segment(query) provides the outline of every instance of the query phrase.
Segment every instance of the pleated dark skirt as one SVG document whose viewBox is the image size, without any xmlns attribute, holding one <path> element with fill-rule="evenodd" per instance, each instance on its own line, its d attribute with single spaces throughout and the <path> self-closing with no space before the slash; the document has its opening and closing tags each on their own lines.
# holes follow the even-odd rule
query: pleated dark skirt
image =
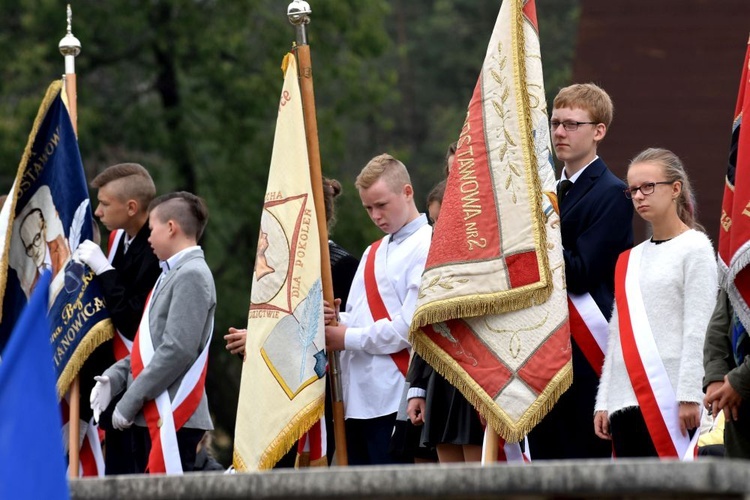
<svg viewBox="0 0 750 500">
<path fill-rule="evenodd" d="M 421 438 L 426 441 L 427 446 L 433 447 L 439 444 L 472 445 L 482 445 L 484 430 L 477 412 L 464 396 L 442 376 L 434 371 L 428 382 L 425 413 L 425 428 Z"/>
</svg>

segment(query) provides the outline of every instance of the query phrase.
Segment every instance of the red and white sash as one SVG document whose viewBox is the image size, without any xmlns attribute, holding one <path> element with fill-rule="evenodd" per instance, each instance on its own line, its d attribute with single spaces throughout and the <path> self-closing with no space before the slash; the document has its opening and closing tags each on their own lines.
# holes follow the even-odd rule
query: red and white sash
<svg viewBox="0 0 750 500">
<path fill-rule="evenodd" d="M 143 408 L 151 439 L 151 448 L 146 472 L 152 473 L 183 474 L 176 433 L 194 413 L 200 403 L 204 391 L 208 352 L 213 332 L 211 332 L 204 348 L 184 376 L 175 395 L 174 400 L 170 400 L 168 389 L 164 391 L 154 400 L 147 401 Z M 143 316 L 135 338 L 131 361 L 131 369 L 135 380 L 155 355 L 149 324 L 149 311 L 153 290 L 147 300 Z"/>
<path fill-rule="evenodd" d="M 599 377 L 601 376 L 604 358 L 607 349 L 608 323 L 605 317 L 592 297 L 589 293 L 579 294 L 568 293 L 568 300 L 571 335 L 587 360 Z"/>
<path fill-rule="evenodd" d="M 375 322 L 384 318 L 391 319 L 386 306 L 381 296 L 377 283 L 375 268 L 376 254 L 381 244 L 385 238 L 377 241 L 372 244 L 366 260 L 364 274 L 364 282 L 365 290 L 370 311 Z M 404 349 L 396 353 L 390 355 L 400 372 L 405 377 L 407 372 L 410 358 L 410 354 L 408 349 Z"/>
<path fill-rule="evenodd" d="M 308 466 L 327 466 L 327 428 L 324 416 L 318 421 L 302 436 L 298 442 L 297 452 L 298 456 L 297 461 L 299 466 L 303 467 Z"/>
<path fill-rule="evenodd" d="M 129 354 L 132 350 L 133 342 L 126 338 L 123 334 L 116 330 L 116 334 L 113 338 L 113 347 L 115 359 L 119 361 Z M 110 233 L 108 243 L 108 259 L 111 265 L 119 244 L 125 233 L 123 229 L 119 229 Z"/>
<path fill-rule="evenodd" d="M 98 427 L 92 417 L 88 423 L 83 420 L 79 420 L 79 432 L 82 437 L 79 452 L 79 477 L 103 477 L 105 474 L 105 467 L 100 436 Z M 64 441 L 67 447 L 69 444 L 69 437 L 70 426 L 69 421 L 70 411 L 68 397 L 69 399 L 69 392 L 62 400 L 60 404 L 63 424 Z"/>
<path fill-rule="evenodd" d="M 657 348 L 647 316 L 640 287 L 639 276 L 641 259 L 644 246 L 639 245 L 634 248 L 621 254 L 616 265 L 615 286 L 615 298 L 617 306 L 621 342 L 625 364 L 637 399 L 652 440 L 660 458 L 677 458 L 687 461 L 693 460 L 699 432 L 695 432 L 692 439 L 682 435 L 680 428 L 679 413 L 679 404 Z"/>
<path fill-rule="evenodd" d="M 508 443 L 501 437 L 497 435 L 498 443 L 498 447 L 497 462 L 518 463 L 527 463 L 531 461 L 528 452 L 529 448 L 528 441 L 525 442 L 525 447 L 527 453 L 523 452 L 519 442 L 517 443 Z M 485 431 L 483 441 L 483 449 L 481 463 L 482 465 L 486 465 L 484 449 L 485 450 L 488 444 L 488 434 L 485 428 Z"/>
</svg>

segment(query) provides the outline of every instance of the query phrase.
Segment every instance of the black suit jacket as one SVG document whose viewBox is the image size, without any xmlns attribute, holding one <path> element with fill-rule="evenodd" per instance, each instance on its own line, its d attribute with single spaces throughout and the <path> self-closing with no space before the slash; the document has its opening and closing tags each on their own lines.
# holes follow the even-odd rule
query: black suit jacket
<svg viewBox="0 0 750 500">
<path fill-rule="evenodd" d="M 119 243 L 112 264 L 115 269 L 105 272 L 98 276 L 110 315 L 115 326 L 128 340 L 133 340 L 139 325 L 147 297 L 161 272 L 158 260 L 147 241 L 151 233 L 147 223 L 141 229 L 131 243 L 127 253 L 124 253 L 124 236 Z"/>
<path fill-rule="evenodd" d="M 625 183 L 612 174 L 601 159 L 597 159 L 585 169 L 564 198 L 560 207 L 562 240 L 568 292 L 577 294 L 590 293 L 606 318 L 610 319 L 614 297 L 614 270 L 619 254 L 633 245 L 633 232 L 632 227 L 633 203 L 624 196 Z"/>
<path fill-rule="evenodd" d="M 560 206 L 562 239 L 568 292 L 576 294 L 590 293 L 606 319 L 610 319 L 614 298 L 614 271 L 618 255 L 633 245 L 632 221 L 633 203 L 624 196 L 625 184 L 610 172 L 602 160 L 597 159 L 585 169 L 563 199 Z M 602 458 L 611 456 L 611 443 L 598 438 L 593 431 L 593 420 L 595 400 L 599 378 L 571 336 L 573 383 L 542 421 L 528 435 L 532 459 Z"/>
</svg>

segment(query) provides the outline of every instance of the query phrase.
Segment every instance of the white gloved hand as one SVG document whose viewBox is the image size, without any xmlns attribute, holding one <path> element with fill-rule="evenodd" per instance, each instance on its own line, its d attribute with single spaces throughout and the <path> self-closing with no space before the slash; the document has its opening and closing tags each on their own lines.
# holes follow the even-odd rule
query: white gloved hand
<svg viewBox="0 0 750 500">
<path fill-rule="evenodd" d="M 94 272 L 97 275 L 101 274 L 112 269 L 114 269 L 98 245 L 90 240 L 84 240 L 75 251 L 76 259 L 89 266 Z"/>
<path fill-rule="evenodd" d="M 133 421 L 128 421 L 121 413 L 117 407 L 115 407 L 112 417 L 112 427 L 117 430 L 123 430 L 128 428 L 132 426 Z"/>
<path fill-rule="evenodd" d="M 108 406 L 112 399 L 110 379 L 108 376 L 96 376 L 94 378 L 97 382 L 92 390 L 90 397 L 90 406 L 93 411 L 95 420 L 98 424 L 100 415 Z"/>
</svg>

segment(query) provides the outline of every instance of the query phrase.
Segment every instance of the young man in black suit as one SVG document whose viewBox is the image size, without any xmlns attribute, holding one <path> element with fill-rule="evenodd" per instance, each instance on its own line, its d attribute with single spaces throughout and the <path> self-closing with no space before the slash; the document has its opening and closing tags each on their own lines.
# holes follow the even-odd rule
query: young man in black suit
<svg viewBox="0 0 750 500">
<path fill-rule="evenodd" d="M 104 254 L 99 245 L 89 240 L 82 242 L 73 257 L 88 265 L 96 274 L 103 291 L 107 307 L 116 330 L 114 339 L 103 344 L 92 354 L 84 366 L 81 376 L 81 394 L 88 395 L 94 385 L 94 379 L 117 360 L 128 354 L 140 322 L 147 297 L 161 272 L 158 259 L 149 245 L 148 206 L 155 196 L 155 185 L 147 170 L 141 165 L 133 163 L 124 163 L 108 167 L 93 179 L 91 186 L 97 190 L 98 205 L 94 214 L 110 232 L 108 256 Z M 120 431 L 111 429 L 110 421 L 115 400 L 101 418 L 101 425 L 106 432 L 105 474 L 119 474 L 138 473 L 133 458 L 130 430 Z"/>
<path fill-rule="evenodd" d="M 558 186 L 558 195 L 566 278 L 571 316 L 571 337 L 574 379 L 572 385 L 542 421 L 529 435 L 531 459 L 598 458 L 611 456 L 611 443 L 597 438 L 591 421 L 603 358 L 606 353 L 607 323 L 611 314 L 614 297 L 614 270 L 618 255 L 633 245 L 632 204 L 624 195 L 626 185 L 611 172 L 597 154 L 597 147 L 605 137 L 613 116 L 613 105 L 607 93 L 595 84 L 576 84 L 562 89 L 555 98 L 550 123 L 553 144 L 557 158 L 565 163 Z"/>
</svg>

